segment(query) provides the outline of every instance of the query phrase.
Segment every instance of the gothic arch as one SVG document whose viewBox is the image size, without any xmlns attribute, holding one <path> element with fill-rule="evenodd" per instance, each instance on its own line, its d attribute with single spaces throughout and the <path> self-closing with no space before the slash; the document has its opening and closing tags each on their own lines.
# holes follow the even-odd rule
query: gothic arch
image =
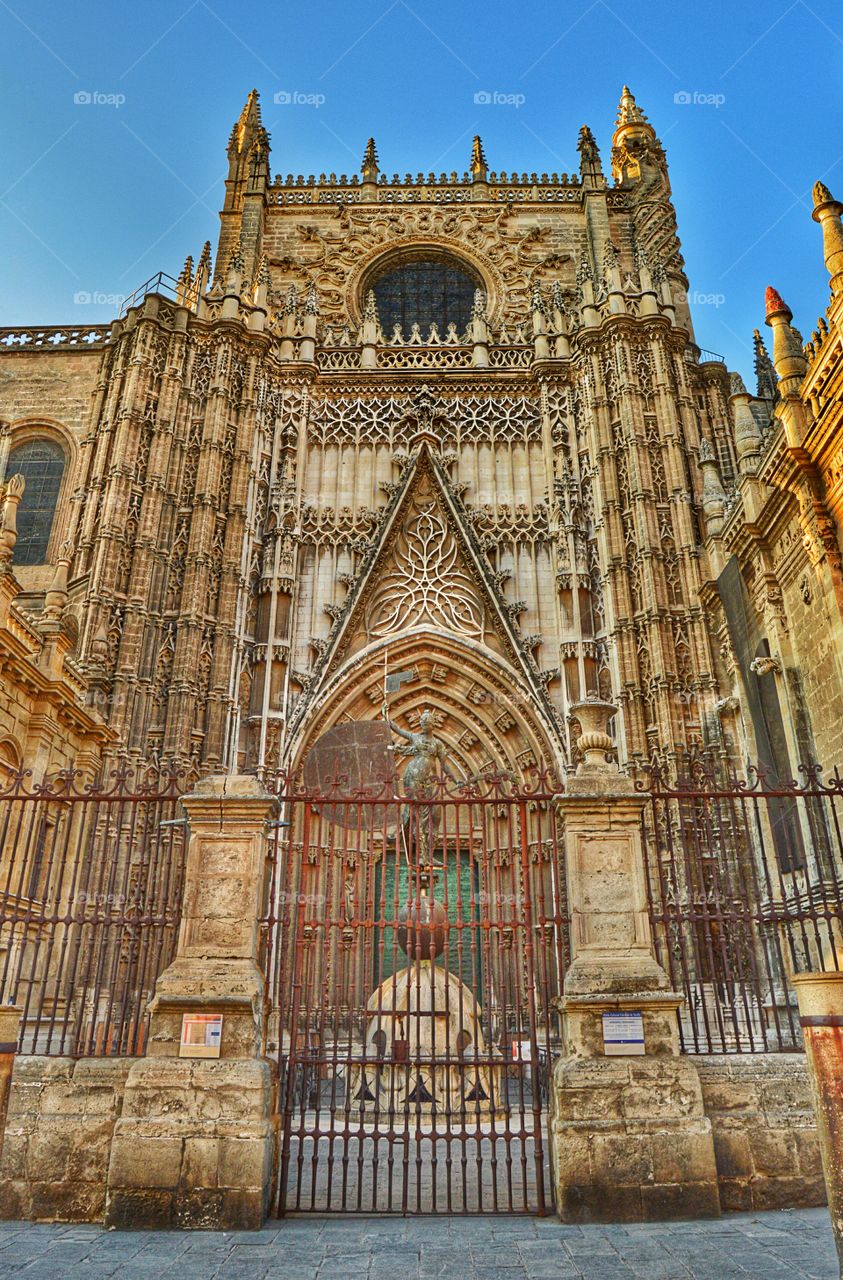
<svg viewBox="0 0 843 1280">
<path fill-rule="evenodd" d="M 43 557 L 32 564 L 34 568 L 55 561 L 58 548 L 63 539 L 69 499 L 72 489 L 78 453 L 76 443 L 69 429 L 55 420 L 44 418 L 27 418 L 11 423 L 8 428 L 3 452 L 0 458 L 0 478 L 7 479 L 9 472 L 9 464 L 13 454 L 23 446 L 42 441 L 61 451 L 64 461 L 63 469 L 52 511 L 52 522 Z M 24 491 L 23 505 L 25 510 L 27 495 Z M 18 564 L 15 569 L 30 567 Z"/>
<path fill-rule="evenodd" d="M 393 264 L 397 266 L 414 256 L 438 255 L 453 262 L 478 278 L 486 295 L 486 309 L 490 319 L 494 319 L 503 296 L 503 284 L 499 274 L 487 260 L 457 238 L 421 233 L 378 245 L 367 253 L 361 254 L 346 282 L 346 302 L 348 313 L 357 326 L 362 322 L 365 297 L 370 282 Z"/>
<path fill-rule="evenodd" d="M 414 727 L 421 710 L 431 708 L 437 716 L 437 734 L 445 743 L 459 775 L 464 777 L 492 769 L 509 771 L 519 780 L 532 781 L 535 767 L 561 774 L 564 769 L 563 747 L 558 731 L 548 722 L 524 680 L 509 664 L 481 643 L 422 626 L 385 641 L 376 641 L 344 663 L 328 681 L 290 745 L 290 761 L 298 766 L 320 735 L 338 723 L 380 719 L 385 657 L 390 672 L 411 671 L 414 676 L 389 698 L 390 717 L 405 727 Z"/>
</svg>

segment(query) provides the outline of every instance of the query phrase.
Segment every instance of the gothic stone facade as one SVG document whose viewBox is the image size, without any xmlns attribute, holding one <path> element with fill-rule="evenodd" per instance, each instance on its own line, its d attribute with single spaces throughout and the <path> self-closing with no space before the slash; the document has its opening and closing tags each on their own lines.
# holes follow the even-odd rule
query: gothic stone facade
<svg viewBox="0 0 843 1280">
<path fill-rule="evenodd" d="M 805 754 L 840 760 L 843 719 L 840 552 L 841 208 L 823 188 L 816 197 L 834 293 L 828 318 L 804 352 L 781 300 L 769 302 L 776 343 L 771 362 L 759 337 L 757 395 L 696 346 L 664 152 L 653 127 L 625 88 L 613 137 L 609 178 L 589 128 L 580 132 L 577 174 L 492 173 L 476 139 L 468 174 L 386 176 L 370 141 L 360 177 L 271 177 L 269 139 L 253 92 L 233 130 L 218 250 L 188 261 L 177 282 L 152 282 L 110 327 L 0 331 L 0 474 L 27 476 L 13 573 L 21 619 L 39 620 L 64 547 L 65 572 L 50 607 L 73 644 L 68 657 L 81 683 L 66 695 L 109 723 L 107 750 L 137 760 L 179 759 L 194 775 L 217 767 L 270 772 L 295 762 L 328 726 L 380 716 L 384 670 L 410 673 L 391 702 L 391 715 L 411 727 L 425 705 L 465 776 L 491 765 L 523 774 L 532 762 L 571 763 L 571 704 L 594 690 L 618 702 L 617 742 L 625 763 L 701 741 L 790 767 Z M 25 756 L 9 696 L 0 708 L 3 737 Z"/>
</svg>

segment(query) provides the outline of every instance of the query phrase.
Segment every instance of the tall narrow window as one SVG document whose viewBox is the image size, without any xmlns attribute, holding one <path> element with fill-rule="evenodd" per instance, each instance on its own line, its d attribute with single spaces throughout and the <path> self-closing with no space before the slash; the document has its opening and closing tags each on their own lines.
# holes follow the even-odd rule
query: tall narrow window
<svg viewBox="0 0 843 1280">
<path fill-rule="evenodd" d="M 32 439 L 11 450 L 7 468 L 7 478 L 19 474 L 25 477 L 25 489 L 17 514 L 18 535 L 14 553 L 14 563 L 21 566 L 41 564 L 45 562 L 65 465 L 65 454 L 60 445 L 49 439 Z"/>
</svg>

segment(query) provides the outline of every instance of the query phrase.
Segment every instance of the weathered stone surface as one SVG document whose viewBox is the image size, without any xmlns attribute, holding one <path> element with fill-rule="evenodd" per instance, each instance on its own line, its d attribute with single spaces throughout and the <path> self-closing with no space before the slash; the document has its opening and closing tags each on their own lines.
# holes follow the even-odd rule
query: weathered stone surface
<svg viewBox="0 0 843 1280">
<path fill-rule="evenodd" d="M 51 1220 L 100 1221 L 105 1200 L 105 1186 L 113 1129 L 121 1108 L 125 1083 L 133 1061 L 128 1059 L 80 1060 L 39 1057 L 18 1057 L 14 1069 L 7 1127 L 0 1168 L 0 1217 L 22 1217 Z"/>
<path fill-rule="evenodd" d="M 552 1127 L 558 1207 L 565 1221 L 638 1221 L 670 1217 L 713 1216 L 720 1211 L 710 1122 L 702 1112 L 702 1094 L 694 1066 L 686 1059 L 666 1057 L 560 1059 L 554 1072 Z"/>
<path fill-rule="evenodd" d="M 705 1111 L 712 1124 L 721 1200 L 724 1210 L 811 1206 L 825 1203 L 825 1189 L 821 1174 L 818 1139 L 806 1063 L 803 1054 L 758 1054 L 696 1058 Z"/>
</svg>

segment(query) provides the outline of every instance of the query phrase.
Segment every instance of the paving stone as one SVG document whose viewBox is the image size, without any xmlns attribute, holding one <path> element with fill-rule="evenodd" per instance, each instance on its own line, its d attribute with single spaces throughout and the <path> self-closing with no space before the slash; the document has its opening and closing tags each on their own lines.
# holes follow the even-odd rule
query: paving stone
<svg viewBox="0 0 843 1280">
<path fill-rule="evenodd" d="M 719 1220 L 691 1223 L 569 1225 L 551 1219 L 487 1218 L 382 1219 L 367 1217 L 297 1219 L 271 1223 L 258 1233 L 110 1232 L 93 1226 L 0 1223 L 0 1280 L 177 1280 L 543 1280 L 838 1280 L 839 1273 L 827 1210 L 730 1215 Z"/>
</svg>

